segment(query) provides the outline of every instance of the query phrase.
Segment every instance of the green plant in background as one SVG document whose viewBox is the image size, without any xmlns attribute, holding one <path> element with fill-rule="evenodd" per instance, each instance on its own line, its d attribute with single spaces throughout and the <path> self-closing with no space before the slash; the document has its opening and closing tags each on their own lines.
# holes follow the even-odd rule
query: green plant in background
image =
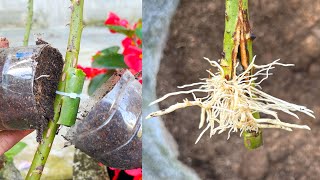
<svg viewBox="0 0 320 180">
<path fill-rule="evenodd" d="M 197 143 L 205 132 L 209 131 L 211 136 L 227 131 L 229 140 L 230 132 L 240 132 L 240 136 L 243 135 L 245 147 L 250 150 L 260 147 L 263 143 L 262 134 L 262 128 L 277 128 L 292 131 L 293 128 L 310 129 L 307 125 L 299 125 L 287 123 L 282 121 L 278 118 L 277 111 L 281 111 L 298 118 L 295 112 L 301 112 L 309 116 L 314 118 L 313 112 L 305 107 L 293 104 L 274 97 L 262 91 L 260 85 L 265 80 L 271 75 L 270 71 L 275 65 L 286 66 L 292 66 L 292 64 L 285 64 L 279 63 L 277 59 L 273 62 L 265 65 L 256 65 L 252 50 L 252 41 L 254 37 L 251 31 L 249 21 L 248 0 L 226 0 L 225 23 L 225 27 L 222 58 L 220 59 L 220 63 L 205 58 L 213 67 L 217 68 L 218 72 L 214 73 L 208 70 L 210 77 L 201 79 L 202 81 L 178 87 L 187 90 L 170 93 L 151 103 L 151 105 L 162 101 L 171 96 L 182 94 L 189 94 L 193 96 L 192 100 L 186 99 L 183 102 L 174 104 L 166 109 L 151 113 L 147 118 L 164 115 L 179 109 L 191 106 L 197 106 L 201 108 L 199 129 L 205 127 L 200 134 L 196 142 Z M 271 118 L 260 118 L 260 113 L 267 115 Z M 258 78 L 262 78 L 259 82 L 255 82 Z M 206 94 L 200 96 L 199 94 Z"/>
<path fill-rule="evenodd" d="M 141 75 L 142 67 L 142 21 L 141 19 L 132 26 L 124 19 L 120 19 L 116 14 L 111 12 L 105 22 L 106 27 L 108 28 L 111 33 L 116 33 L 121 34 L 126 36 L 122 41 L 123 52 L 121 51 L 119 46 L 114 46 L 98 51 L 92 58 L 92 67 L 83 67 L 78 64 L 78 68 L 83 70 L 86 74 L 87 77 L 91 79 L 88 89 L 88 94 L 91 95 L 104 83 L 119 69 L 129 69 L 131 73 L 137 76 L 142 83 L 142 73 Z"/>
<path fill-rule="evenodd" d="M 83 27 L 83 10 L 84 0 L 72 0 L 71 3 L 72 8 L 71 9 L 72 13 L 71 16 L 70 29 L 64 68 L 63 73 L 59 82 L 58 91 L 63 92 L 74 93 L 78 93 L 82 91 L 85 75 L 82 70 L 76 69 L 80 47 L 81 38 Z M 54 119 L 49 122 L 47 129 L 43 133 L 41 142 L 39 145 L 26 178 L 28 180 L 33 180 L 40 179 L 52 146 L 56 133 L 59 127 L 58 121 L 61 124 L 73 125 L 70 123 L 70 113 L 74 118 L 74 114 L 77 114 L 78 110 L 79 100 L 75 101 L 69 97 L 57 95 L 55 100 L 54 109 Z M 69 120 L 66 122 L 61 122 L 61 120 Z M 75 120 L 71 120 L 73 122 Z"/>
<path fill-rule="evenodd" d="M 4 153 L 4 155 L 6 159 L 7 162 L 13 162 L 14 157 L 20 153 L 26 146 L 27 148 L 27 144 L 23 142 L 19 142 L 8 151 Z"/>
<path fill-rule="evenodd" d="M 8 180 L 14 179 L 14 180 L 18 179 L 22 179 L 20 172 L 16 168 L 13 161 L 14 161 L 15 156 L 16 156 L 28 145 L 22 142 L 19 142 L 9 150 L 10 151 L 5 152 L 3 156 L 0 156 L 0 179 L 10 179 Z"/>
<path fill-rule="evenodd" d="M 32 25 L 33 15 L 33 0 L 28 0 L 28 7 L 27 20 L 25 33 L 24 35 L 23 46 L 27 46 L 28 44 L 30 33 Z"/>
<path fill-rule="evenodd" d="M 124 35 L 125 37 L 122 41 L 122 50 L 120 46 L 112 46 L 99 51 L 92 57 L 91 67 L 83 67 L 78 64 L 78 68 L 83 70 L 86 74 L 87 78 L 91 79 L 88 89 L 88 94 L 91 95 L 103 84 L 118 70 L 128 69 L 142 84 L 142 21 L 140 18 L 134 25 L 130 25 L 126 19 L 121 19 L 119 16 L 112 12 L 110 12 L 108 17 L 104 23 L 111 33 L 115 33 Z M 122 170 L 110 167 L 108 167 L 109 171 L 114 171 L 110 174 L 114 174 L 113 179 L 119 179 L 120 174 L 124 172 L 125 173 L 130 176 L 134 176 L 134 179 L 142 179 L 142 168 L 127 170 Z"/>
</svg>

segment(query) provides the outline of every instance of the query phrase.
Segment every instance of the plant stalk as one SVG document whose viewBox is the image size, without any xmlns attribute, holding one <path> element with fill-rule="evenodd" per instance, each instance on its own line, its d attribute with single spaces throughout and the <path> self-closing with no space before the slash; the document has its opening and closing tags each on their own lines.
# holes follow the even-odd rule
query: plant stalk
<svg viewBox="0 0 320 180">
<path fill-rule="evenodd" d="M 76 68 L 78 62 L 78 58 L 80 47 L 81 38 L 83 27 L 83 8 L 84 0 L 72 0 L 71 8 L 70 8 L 72 12 L 71 16 L 70 29 L 64 68 L 63 73 L 59 82 L 58 91 L 65 92 L 65 87 L 70 83 L 76 83 L 78 82 L 67 82 L 66 74 Z M 59 127 L 57 123 L 60 117 L 61 108 L 64 103 L 63 96 L 57 95 L 55 100 L 54 107 L 54 112 L 55 112 L 53 121 L 49 121 L 48 128 L 44 132 L 42 136 L 43 139 L 39 145 L 34 157 L 32 164 L 27 175 L 26 180 L 39 180 L 42 174 L 44 168 L 52 146 L 54 139 Z M 70 111 L 78 111 L 78 107 L 70 107 Z M 78 85 L 82 90 L 82 86 Z M 78 77 L 73 79 L 79 79 Z"/>
<path fill-rule="evenodd" d="M 27 19 L 25 33 L 24 35 L 23 46 L 28 46 L 29 38 L 32 25 L 33 15 L 33 0 L 28 0 L 28 10 Z"/>
<path fill-rule="evenodd" d="M 237 63 L 241 66 L 243 70 L 246 70 L 248 66 L 251 62 L 253 58 L 252 43 L 254 37 L 251 31 L 249 21 L 248 0 L 226 0 L 225 22 L 225 26 L 222 57 L 221 61 L 221 65 L 224 71 L 224 77 L 228 80 L 233 78 L 236 74 L 235 68 Z M 262 132 L 260 128 L 258 133 L 252 132 L 244 132 L 244 144 L 247 149 L 255 149 L 263 145 Z M 254 118 L 259 118 L 259 113 L 254 113 Z"/>
</svg>

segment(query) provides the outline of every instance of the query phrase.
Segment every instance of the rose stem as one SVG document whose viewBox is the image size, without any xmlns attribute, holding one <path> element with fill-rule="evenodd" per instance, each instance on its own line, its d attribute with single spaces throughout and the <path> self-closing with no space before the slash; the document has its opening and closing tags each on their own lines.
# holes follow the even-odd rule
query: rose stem
<svg viewBox="0 0 320 180">
<path fill-rule="evenodd" d="M 66 73 L 74 69 L 77 65 L 79 52 L 80 48 L 80 44 L 83 27 L 83 8 L 84 0 L 72 0 L 71 10 L 72 12 L 71 17 L 69 37 L 68 42 L 64 68 L 63 73 L 59 82 L 58 91 L 64 92 L 65 90 L 66 84 L 73 83 L 75 82 L 67 82 Z M 57 131 L 59 126 L 57 123 L 60 117 L 61 106 L 64 104 L 63 98 L 57 94 L 54 105 L 54 112 L 55 112 L 53 121 L 50 121 L 47 128 L 42 135 L 43 139 L 39 145 L 34 157 L 32 164 L 27 175 L 26 180 L 39 180 L 41 176 L 48 157 L 55 137 Z M 76 108 L 70 108 L 74 111 L 78 111 L 78 107 Z"/>
<path fill-rule="evenodd" d="M 28 0 L 28 12 L 26 26 L 25 34 L 24 35 L 23 46 L 28 46 L 29 37 L 32 25 L 33 13 L 33 0 Z"/>
<path fill-rule="evenodd" d="M 236 75 L 234 70 L 237 60 L 238 55 L 240 55 L 240 63 L 245 71 L 248 65 L 252 60 L 253 56 L 252 47 L 252 40 L 254 39 L 251 31 L 249 21 L 248 0 L 226 0 L 225 22 L 225 26 L 222 57 L 221 61 L 221 65 L 224 71 L 224 77 L 229 80 Z M 254 132 L 244 132 L 244 144 L 247 149 L 255 149 L 263 145 L 262 134 L 261 129 L 259 129 L 258 133 Z M 259 118 L 259 113 L 254 113 L 254 118 Z"/>
</svg>

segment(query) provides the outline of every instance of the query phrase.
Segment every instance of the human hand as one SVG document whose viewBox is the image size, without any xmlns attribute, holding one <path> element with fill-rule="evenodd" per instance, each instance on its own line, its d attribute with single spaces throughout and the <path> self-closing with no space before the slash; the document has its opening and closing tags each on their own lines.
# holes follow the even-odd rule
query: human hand
<svg viewBox="0 0 320 180">
<path fill-rule="evenodd" d="M 11 148 L 23 138 L 32 132 L 34 130 L 23 130 L 25 131 L 17 130 L 7 130 L 5 131 L 0 131 L 0 156 L 2 155 Z"/>
<path fill-rule="evenodd" d="M 17 143 L 24 137 L 33 131 L 31 130 L 21 131 L 17 130 L 9 131 L 5 130 L 7 131 L 0 131 L 0 155 L 1 155 L 7 151 Z M 9 43 L 8 39 L 4 37 L 0 37 L 0 48 L 7 48 L 9 47 Z"/>
<path fill-rule="evenodd" d="M 9 43 L 8 39 L 4 37 L 0 37 L 0 48 L 8 48 L 9 47 Z"/>
</svg>

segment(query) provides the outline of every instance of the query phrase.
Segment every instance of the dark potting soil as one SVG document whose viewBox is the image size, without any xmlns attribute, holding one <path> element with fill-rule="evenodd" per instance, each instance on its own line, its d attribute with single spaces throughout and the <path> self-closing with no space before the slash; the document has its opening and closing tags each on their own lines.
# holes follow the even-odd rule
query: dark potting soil
<svg viewBox="0 0 320 180">
<path fill-rule="evenodd" d="M 133 76 L 131 75 L 128 79 L 128 74 L 124 74 L 122 78 L 117 84 L 112 91 L 100 100 L 83 120 L 77 124 L 75 136 L 73 142 L 77 148 L 99 161 L 108 166 L 120 169 L 132 169 L 142 167 L 142 142 L 141 109 L 142 103 L 141 98 L 141 94 L 137 94 L 141 91 L 141 84 L 137 81 L 132 82 Z M 121 76 L 121 74 L 117 74 L 114 76 Z M 138 84 L 139 87 L 135 86 Z"/>
<path fill-rule="evenodd" d="M 43 129 L 47 124 L 49 119 L 52 119 L 54 114 L 53 109 L 53 105 L 55 97 L 55 93 L 63 67 L 63 58 L 59 51 L 49 45 L 40 45 L 36 46 L 20 47 L 4 49 L 0 49 L 0 83 L 2 87 L 0 85 L 0 100 L 1 104 L 0 109 L 0 129 L 5 130 L 12 130 L 16 129 L 20 130 L 27 129 L 37 129 L 39 134 L 41 134 Z M 5 75 L 3 71 L 6 61 L 9 54 L 11 54 L 11 62 L 15 62 L 4 69 L 9 68 L 10 70 L 9 74 Z M 22 56 L 29 56 L 33 60 L 28 63 L 22 63 L 26 58 Z M 8 88 L 4 86 L 6 82 L 9 82 Z M 41 140 L 38 136 L 37 141 Z M 5 80 L 2 78 L 8 78 Z"/>
<path fill-rule="evenodd" d="M 131 133 L 124 121 L 122 114 L 119 110 L 109 111 L 111 104 L 106 102 L 102 102 L 91 111 L 84 122 L 79 125 L 77 129 L 77 134 L 81 134 L 79 138 L 75 143 L 77 149 L 78 148 L 92 157 L 93 157 L 101 162 L 106 165 L 112 165 L 112 167 L 124 169 L 131 169 L 141 167 L 141 163 L 142 145 L 141 137 L 139 138 L 137 134 L 140 127 L 139 123 L 138 126 L 133 128 L 137 130 Z M 134 137 L 128 144 L 126 143 L 133 137 Z M 105 113 L 110 112 L 112 113 Z"/>
<path fill-rule="evenodd" d="M 54 102 L 59 81 L 61 75 L 64 62 L 63 63 L 63 58 L 61 54 L 57 49 L 47 46 L 49 48 L 44 48 L 41 52 L 40 56 L 36 60 L 38 63 L 36 69 L 35 77 L 39 77 L 43 75 L 49 75 L 49 77 L 36 79 L 34 82 L 34 92 L 37 105 L 39 113 L 43 116 L 42 121 L 38 125 L 39 130 L 37 139 L 39 140 L 40 137 L 44 128 L 47 126 L 48 120 L 53 120 L 54 114 Z"/>
</svg>

